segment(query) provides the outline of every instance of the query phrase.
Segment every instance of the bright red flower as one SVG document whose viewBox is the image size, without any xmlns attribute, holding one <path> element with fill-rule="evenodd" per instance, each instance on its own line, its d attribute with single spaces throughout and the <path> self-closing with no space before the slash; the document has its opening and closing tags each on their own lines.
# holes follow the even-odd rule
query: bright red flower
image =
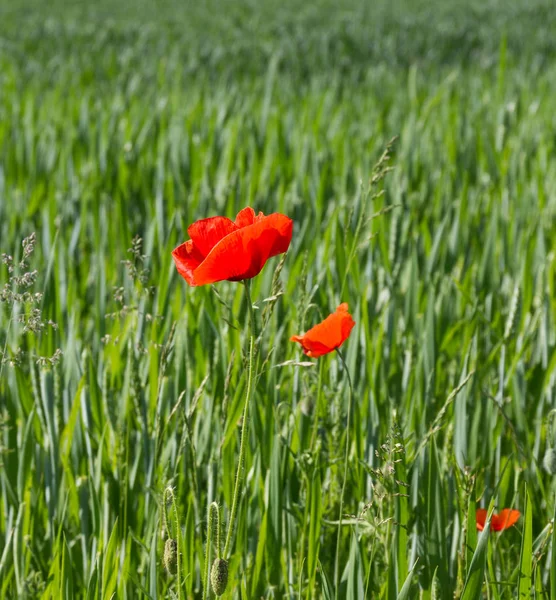
<svg viewBox="0 0 556 600">
<path fill-rule="evenodd" d="M 292 336 L 290 340 L 301 344 L 304 352 L 308 356 L 314 358 L 327 354 L 340 347 L 349 336 L 351 331 L 355 324 L 354 320 L 348 311 L 348 303 L 342 303 L 332 314 L 301 336 Z"/>
<path fill-rule="evenodd" d="M 239 212 L 235 221 L 219 216 L 196 221 L 188 229 L 190 239 L 171 252 L 178 271 L 191 286 L 199 286 L 224 280 L 239 281 L 252 278 L 260 272 L 268 259 L 279 254 L 286 252 L 290 244 L 292 236 L 293 221 L 284 215 L 277 213 L 266 216 L 260 211 L 257 216 L 251 207 L 247 207 Z"/>
<path fill-rule="evenodd" d="M 492 514 L 490 528 L 494 531 L 502 531 L 516 524 L 519 519 L 521 514 L 520 511 L 511 509 L 504 509 L 498 514 Z M 487 514 L 487 510 L 483 509 L 477 509 L 476 514 L 476 526 L 479 531 L 483 531 L 486 523 Z"/>
</svg>

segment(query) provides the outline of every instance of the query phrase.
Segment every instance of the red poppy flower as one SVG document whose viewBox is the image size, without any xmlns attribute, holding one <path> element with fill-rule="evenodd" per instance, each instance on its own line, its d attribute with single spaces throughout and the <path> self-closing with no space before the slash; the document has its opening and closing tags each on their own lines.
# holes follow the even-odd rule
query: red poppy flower
<svg viewBox="0 0 556 600">
<path fill-rule="evenodd" d="M 291 241 L 293 221 L 284 215 L 277 213 L 266 216 L 260 211 L 257 216 L 251 207 L 247 207 L 239 212 L 235 221 L 219 216 L 196 221 L 188 229 L 190 239 L 171 252 L 178 271 L 191 286 L 199 286 L 224 280 L 239 281 L 252 278 L 260 272 L 268 259 L 279 254 L 286 252 Z"/>
<path fill-rule="evenodd" d="M 491 518 L 491 522 L 490 526 L 493 531 L 502 531 L 516 524 L 519 519 L 521 514 L 520 511 L 511 509 L 504 509 L 498 514 L 493 514 Z M 483 531 L 486 523 L 487 514 L 487 510 L 483 509 L 477 509 L 476 514 L 476 526 L 479 531 Z"/>
<path fill-rule="evenodd" d="M 329 353 L 342 345 L 344 341 L 348 338 L 355 323 L 348 311 L 348 303 L 342 303 L 335 312 L 301 336 L 292 336 L 290 340 L 301 344 L 305 354 L 313 358 L 315 358 Z"/>
</svg>

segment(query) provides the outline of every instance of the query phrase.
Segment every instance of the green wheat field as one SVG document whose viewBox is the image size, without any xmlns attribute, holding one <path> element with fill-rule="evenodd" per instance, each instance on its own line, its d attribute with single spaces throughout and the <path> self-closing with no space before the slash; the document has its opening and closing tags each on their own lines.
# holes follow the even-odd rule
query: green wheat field
<svg viewBox="0 0 556 600">
<path fill-rule="evenodd" d="M 220 214 L 232 218 L 243 207 L 288 215 L 295 223 L 288 255 L 271 259 L 250 285 L 257 330 L 257 362 L 236 522 L 228 556 L 227 599 L 556 599 L 556 48 L 556 4 L 551 0 L 376 0 L 182 0 L 94 2 L 0 0 L 0 405 L 0 599 L 215 599 L 205 575 L 220 552 L 215 515 L 220 515 L 223 542 L 230 518 L 246 392 L 250 313 L 243 285 L 227 281 L 192 289 L 177 273 L 170 254 L 195 220 Z M 341 351 L 311 360 L 290 340 L 325 317 L 346 301 L 357 324 Z M 476 526 L 477 508 L 520 510 L 518 524 L 499 532 Z"/>
</svg>

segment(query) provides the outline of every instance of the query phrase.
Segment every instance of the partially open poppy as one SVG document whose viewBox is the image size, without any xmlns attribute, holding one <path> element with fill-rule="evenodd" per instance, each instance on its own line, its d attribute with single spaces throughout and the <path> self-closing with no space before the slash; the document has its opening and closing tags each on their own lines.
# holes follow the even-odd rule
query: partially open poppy
<svg viewBox="0 0 556 600">
<path fill-rule="evenodd" d="M 348 303 L 342 303 L 332 314 L 301 336 L 293 335 L 290 340 L 301 344 L 304 353 L 310 357 L 315 358 L 327 354 L 340 347 L 349 336 L 351 331 L 355 324 L 354 320 L 348 311 Z"/>
<path fill-rule="evenodd" d="M 287 251 L 292 237 L 293 221 L 285 215 L 277 213 L 266 216 L 260 211 L 257 216 L 252 208 L 248 207 L 239 212 L 235 221 L 219 216 L 196 221 L 187 229 L 191 239 L 176 248 L 172 253 L 178 272 L 193 287 L 225 280 L 238 281 L 252 278 L 260 272 L 268 259 Z"/>
<path fill-rule="evenodd" d="M 498 514 L 493 514 L 491 518 L 490 528 L 494 531 L 502 531 L 516 524 L 519 519 L 521 514 L 520 511 L 511 509 L 504 509 Z M 479 531 L 483 531 L 486 523 L 487 515 L 487 509 L 477 509 L 476 514 L 476 526 Z"/>
</svg>

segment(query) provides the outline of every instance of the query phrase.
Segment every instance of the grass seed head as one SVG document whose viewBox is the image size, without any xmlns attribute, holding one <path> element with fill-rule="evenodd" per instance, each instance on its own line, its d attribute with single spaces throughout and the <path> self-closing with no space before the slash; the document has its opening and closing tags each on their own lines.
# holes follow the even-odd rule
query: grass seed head
<svg viewBox="0 0 556 600">
<path fill-rule="evenodd" d="M 228 562 L 218 557 L 213 563 L 211 570 L 211 586 L 216 596 L 220 596 L 223 595 L 227 587 L 228 579 Z"/>
<path fill-rule="evenodd" d="M 178 549 L 176 539 L 170 538 L 166 540 L 164 549 L 163 562 L 164 566 L 169 574 L 176 575 L 177 569 Z"/>
</svg>

